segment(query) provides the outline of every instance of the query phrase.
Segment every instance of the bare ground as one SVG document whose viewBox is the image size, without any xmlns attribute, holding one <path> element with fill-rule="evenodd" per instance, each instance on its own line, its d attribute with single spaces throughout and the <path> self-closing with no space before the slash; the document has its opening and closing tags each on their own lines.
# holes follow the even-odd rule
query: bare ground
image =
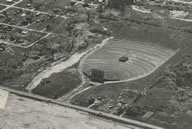
<svg viewBox="0 0 192 129">
<path fill-rule="evenodd" d="M 105 121 L 101 119 L 95 118 L 79 111 L 75 111 L 75 110 L 55 105 L 24 98 L 16 95 L 10 94 L 8 101 L 7 106 L 5 110 L 0 110 L 0 128 L 5 129 L 129 129 L 129 127 L 126 127 L 122 125 L 118 125 L 117 123 L 113 123 L 108 121 Z"/>
</svg>

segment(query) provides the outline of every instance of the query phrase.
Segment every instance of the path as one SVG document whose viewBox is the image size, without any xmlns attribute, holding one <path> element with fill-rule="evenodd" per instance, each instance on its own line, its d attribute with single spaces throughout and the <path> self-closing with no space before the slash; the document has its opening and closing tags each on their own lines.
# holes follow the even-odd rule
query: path
<svg viewBox="0 0 192 129">
<path fill-rule="evenodd" d="M 30 82 L 26 88 L 26 90 L 30 91 L 37 87 L 43 79 L 50 77 L 53 73 L 56 73 L 61 72 L 65 69 L 77 63 L 86 52 L 82 52 L 84 53 L 76 53 L 70 57 L 70 58 L 59 63 L 46 68 L 45 70 L 44 70 L 40 73 Z"/>
<path fill-rule="evenodd" d="M 120 83 L 132 81 L 140 79 L 145 77 L 151 74 L 157 70 L 158 69 L 175 55 L 179 50 L 176 51 L 176 52 L 171 55 L 165 60 L 151 71 L 147 73 L 133 78 L 129 78 L 125 80 L 115 81 L 109 81 L 103 83 L 105 84 L 111 84 Z M 71 103 L 70 102 L 75 96 L 88 90 L 92 88 L 92 87 L 89 87 L 85 89 L 81 88 L 84 86 L 82 85 L 78 87 L 77 88 L 77 89 L 74 89 L 78 92 L 71 94 L 71 96 L 67 96 L 68 100 L 67 98 L 67 103 Z M 82 76 L 85 76 L 82 71 L 82 65 L 86 59 L 87 58 L 97 50 L 102 48 L 105 45 L 102 45 L 102 46 L 88 54 L 81 60 L 79 69 L 81 69 L 80 72 Z M 61 100 L 66 101 L 66 96 L 63 96 L 63 97 L 58 100 Z M 93 87 L 95 87 L 103 86 L 102 84 L 98 84 Z M 77 90 L 78 88 L 80 90 Z"/>
<path fill-rule="evenodd" d="M 88 88 L 84 89 L 84 86 L 86 82 L 86 79 L 83 73 L 83 68 L 82 70 L 84 60 L 90 55 L 96 51 L 101 48 L 107 43 L 109 43 L 107 42 L 113 38 L 114 37 L 109 37 L 111 38 L 107 38 L 103 40 L 101 44 L 98 44 L 93 48 L 89 50 L 88 50 L 87 54 L 84 55 L 86 56 L 83 56 L 80 62 L 78 69 L 78 71 L 81 77 L 82 82 L 81 85 L 80 85 L 72 91 L 66 95 L 63 96 L 58 99 L 60 101 L 64 101 L 68 103 L 70 103 L 70 100 L 75 96 L 78 94 L 79 94 L 91 88 L 92 87 L 86 87 Z"/>
</svg>

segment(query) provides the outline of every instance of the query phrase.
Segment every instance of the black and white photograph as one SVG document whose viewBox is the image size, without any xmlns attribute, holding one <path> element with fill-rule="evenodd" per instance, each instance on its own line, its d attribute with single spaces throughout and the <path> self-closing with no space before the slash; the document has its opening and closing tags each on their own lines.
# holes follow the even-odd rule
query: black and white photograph
<svg viewBox="0 0 192 129">
<path fill-rule="evenodd" d="M 0 129 L 192 129 L 192 0 L 0 0 Z"/>
</svg>

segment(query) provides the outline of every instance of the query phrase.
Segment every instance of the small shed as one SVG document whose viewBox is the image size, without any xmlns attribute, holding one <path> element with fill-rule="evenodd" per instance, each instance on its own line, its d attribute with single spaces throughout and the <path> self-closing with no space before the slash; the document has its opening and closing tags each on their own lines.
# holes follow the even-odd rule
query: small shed
<svg viewBox="0 0 192 129">
<path fill-rule="evenodd" d="M 119 58 L 119 62 L 124 62 L 128 61 L 129 58 L 127 56 L 123 56 Z"/>
</svg>

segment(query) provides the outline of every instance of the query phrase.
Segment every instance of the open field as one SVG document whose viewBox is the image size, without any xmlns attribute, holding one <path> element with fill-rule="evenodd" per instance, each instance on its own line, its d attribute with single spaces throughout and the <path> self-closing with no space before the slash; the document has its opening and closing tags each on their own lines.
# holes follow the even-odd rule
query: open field
<svg viewBox="0 0 192 129">
<path fill-rule="evenodd" d="M 175 51 L 161 47 L 162 46 L 156 46 L 151 44 L 134 41 L 120 40 L 114 40 L 112 41 L 111 41 L 102 48 L 98 50 L 88 57 L 85 61 L 83 65 L 83 71 L 87 73 L 89 73 L 90 69 L 93 68 L 99 69 L 105 71 L 105 79 L 110 80 L 128 80 L 133 78 L 137 78 L 141 76 L 143 76 L 151 72 L 155 69 L 157 68 L 173 55 L 175 54 Z M 127 56 L 129 59 L 125 62 L 121 62 L 120 63 L 119 58 L 123 56 Z"/>
<path fill-rule="evenodd" d="M 41 95 L 50 98 L 57 99 L 59 97 L 63 96 L 63 95 L 68 93 L 73 89 L 80 85 L 81 81 L 76 72 L 78 71 L 72 69 L 70 70 L 71 69 L 67 70 L 66 70 L 59 73 L 53 74 L 48 78 L 42 80 L 40 84 L 35 88 L 31 91 L 35 94 Z"/>
</svg>

